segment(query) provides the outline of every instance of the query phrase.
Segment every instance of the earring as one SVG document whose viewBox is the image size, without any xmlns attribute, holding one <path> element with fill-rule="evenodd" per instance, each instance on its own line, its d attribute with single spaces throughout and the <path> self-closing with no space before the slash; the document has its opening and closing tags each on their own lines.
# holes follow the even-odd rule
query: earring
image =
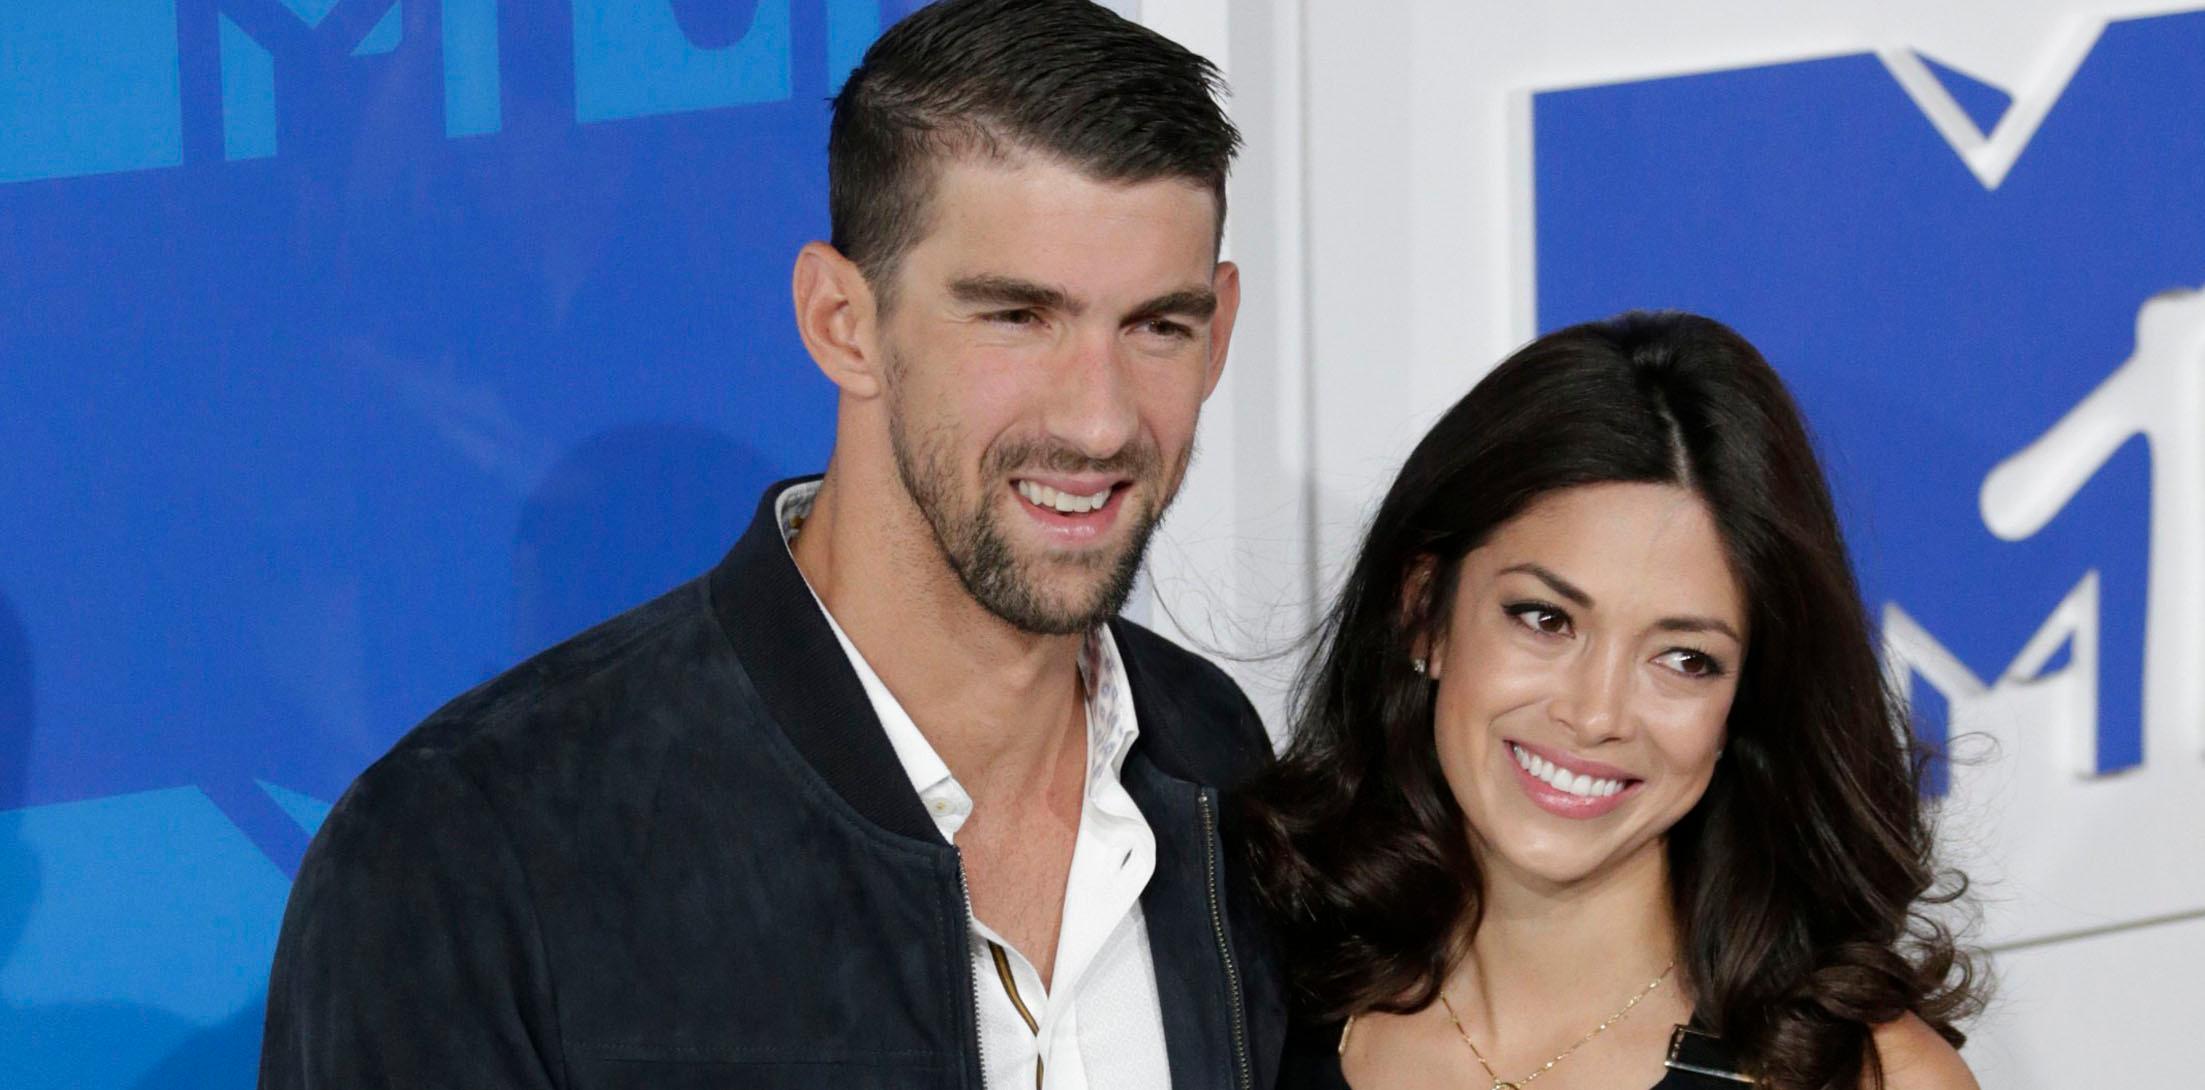
<svg viewBox="0 0 2205 1090">
<path fill-rule="evenodd" d="M 1412 659 L 1411 667 L 1414 673 L 1420 676 L 1426 675 L 1427 671 L 1427 660 L 1422 657 L 1416 657 Z"/>
</svg>

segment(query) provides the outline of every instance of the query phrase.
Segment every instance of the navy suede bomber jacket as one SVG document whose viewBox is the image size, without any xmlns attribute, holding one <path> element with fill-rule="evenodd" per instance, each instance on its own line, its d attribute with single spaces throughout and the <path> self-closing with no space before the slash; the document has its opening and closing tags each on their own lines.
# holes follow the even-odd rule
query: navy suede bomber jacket
<svg viewBox="0 0 2205 1090">
<path fill-rule="evenodd" d="M 961 865 L 912 790 L 853 672 L 785 548 L 773 512 L 785 482 L 768 491 L 749 530 L 709 574 L 537 656 L 441 709 L 359 777 L 329 815 L 298 871 L 272 972 L 259 1084 L 265 1090 L 364 1088 L 844 1088 L 848 1090 L 982 1090 Z M 1122 778 L 1157 836 L 1157 866 L 1143 897 L 1174 1087 L 1265 1090 L 1273 1084 L 1285 1025 L 1279 978 L 1251 898 L 1229 861 L 1218 795 L 1269 759 L 1267 739 L 1248 701 L 1217 668 L 1131 623 L 1113 621 L 1141 729 Z"/>
</svg>

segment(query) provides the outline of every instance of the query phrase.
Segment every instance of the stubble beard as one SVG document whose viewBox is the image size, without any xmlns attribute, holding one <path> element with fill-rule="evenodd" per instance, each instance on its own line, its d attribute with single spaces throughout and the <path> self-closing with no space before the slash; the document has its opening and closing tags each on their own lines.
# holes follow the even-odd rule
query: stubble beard
<svg viewBox="0 0 2205 1090">
<path fill-rule="evenodd" d="M 901 483 L 929 525 L 941 555 L 971 597 L 991 613 L 1021 631 L 1045 637 L 1083 633 L 1117 615 L 1129 597 L 1152 534 L 1176 492 L 1179 475 L 1192 456 L 1191 443 L 1168 473 L 1154 445 L 1130 448 L 1108 459 L 1096 460 L 1063 446 L 1032 442 L 1007 443 L 990 449 L 984 457 L 981 481 L 1004 479 L 1014 470 L 1065 473 L 1103 472 L 1127 475 L 1134 483 L 1148 485 L 1156 501 L 1120 515 L 1132 519 L 1125 544 L 1115 551 L 1093 550 L 1053 557 L 1021 557 L 1001 523 L 1000 510 L 986 491 L 964 502 L 959 498 L 952 435 L 944 427 L 913 433 L 891 381 L 889 422 L 892 451 Z M 1089 589 L 1052 596 L 1047 587 L 1081 583 Z"/>
</svg>

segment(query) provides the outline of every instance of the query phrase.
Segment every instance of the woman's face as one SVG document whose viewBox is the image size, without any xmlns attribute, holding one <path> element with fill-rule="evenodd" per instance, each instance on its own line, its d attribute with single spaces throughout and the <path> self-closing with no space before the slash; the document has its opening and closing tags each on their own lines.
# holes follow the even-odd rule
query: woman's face
<svg viewBox="0 0 2205 1090">
<path fill-rule="evenodd" d="M 1431 646 L 1430 670 L 1437 683 L 1435 729 L 1438 758 L 1489 877 L 1503 870 L 1534 884 L 1566 885 L 1605 874 L 1651 850 L 1703 794 L 1716 766 L 1746 646 L 1745 608 L 1709 510 L 1695 494 L 1674 485 L 1632 484 L 1581 485 L 1544 496 L 1463 559 L 1446 629 Z"/>
</svg>

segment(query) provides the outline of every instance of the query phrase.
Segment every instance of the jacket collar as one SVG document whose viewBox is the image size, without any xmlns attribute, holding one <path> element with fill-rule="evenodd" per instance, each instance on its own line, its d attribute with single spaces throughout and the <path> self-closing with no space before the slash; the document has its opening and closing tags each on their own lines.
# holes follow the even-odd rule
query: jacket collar
<svg viewBox="0 0 2205 1090">
<path fill-rule="evenodd" d="M 939 845 L 942 839 L 903 770 L 852 668 L 788 550 L 775 514 L 779 497 L 790 487 L 819 479 L 817 475 L 778 482 L 766 490 L 750 526 L 708 577 L 713 611 L 766 709 L 807 763 L 860 815 L 894 834 Z"/>
<path fill-rule="evenodd" d="M 778 502 L 787 489 L 821 479 L 813 475 L 781 481 L 765 490 L 750 526 L 708 577 L 714 613 L 768 712 L 806 761 L 861 815 L 893 833 L 932 843 L 942 842 L 937 827 L 914 792 L 857 675 L 788 550 L 777 515 Z M 1121 618 L 1110 622 L 1141 731 L 1132 753 L 1144 755 L 1167 778 L 1187 785 L 1227 782 L 1198 753 L 1186 751 L 1182 720 L 1203 718 L 1182 705 L 1170 682 L 1170 672 L 1154 662 L 1156 638 Z"/>
<path fill-rule="evenodd" d="M 1170 1068 L 1178 1085 L 1232 1084 L 1237 1049 L 1275 1038 L 1272 1026 L 1284 1018 L 1270 998 L 1277 987 L 1259 958 L 1235 965 L 1243 992 L 1236 997 L 1220 959 L 1236 952 L 1220 948 L 1219 926 L 1248 935 L 1247 906 L 1221 888 L 1222 846 L 1215 822 L 1217 795 L 1198 785 L 1207 763 L 1183 748 L 1179 719 L 1199 715 L 1179 702 L 1146 631 L 1121 620 L 1112 622 L 1142 731 L 1123 768 L 1124 783 L 1157 834 L 1158 866 L 1142 898 L 1158 980 Z M 768 713 L 811 767 L 860 815 L 890 832 L 939 847 L 942 839 L 893 751 L 860 682 L 786 547 L 775 511 L 782 492 L 817 476 L 782 481 L 768 489 L 750 526 L 708 578 L 713 611 Z M 1219 897 L 1225 920 L 1211 917 L 1212 897 Z M 1252 1008 L 1238 1007 L 1250 995 L 1260 997 Z M 1252 1020 L 1234 1032 L 1235 1015 Z"/>
</svg>

